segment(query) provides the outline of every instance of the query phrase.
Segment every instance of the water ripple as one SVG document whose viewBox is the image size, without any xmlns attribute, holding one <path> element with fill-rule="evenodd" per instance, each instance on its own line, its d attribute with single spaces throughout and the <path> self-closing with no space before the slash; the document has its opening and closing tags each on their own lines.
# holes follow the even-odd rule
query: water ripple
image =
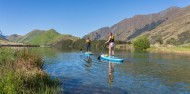
<svg viewBox="0 0 190 94">
<path fill-rule="evenodd" d="M 134 54 L 136 53 L 128 53 L 125 55 L 118 55 L 125 58 L 125 62 L 120 64 L 110 63 L 111 62 L 97 60 L 98 55 L 86 56 L 82 53 L 73 52 L 69 53 L 63 53 L 59 52 L 54 58 L 45 58 L 46 64 L 44 70 L 48 73 L 53 77 L 58 77 L 61 81 L 62 86 L 64 89 L 64 93 L 69 94 L 143 94 L 163 94 L 190 93 L 190 88 L 189 81 L 190 77 L 189 73 L 184 71 L 189 69 L 190 65 L 189 63 L 190 59 L 184 58 L 186 59 L 180 59 L 179 57 L 172 59 L 171 55 L 169 55 L 170 60 L 163 56 L 158 54 L 158 55 L 146 53 Z M 173 74 L 175 71 L 176 75 Z"/>
</svg>

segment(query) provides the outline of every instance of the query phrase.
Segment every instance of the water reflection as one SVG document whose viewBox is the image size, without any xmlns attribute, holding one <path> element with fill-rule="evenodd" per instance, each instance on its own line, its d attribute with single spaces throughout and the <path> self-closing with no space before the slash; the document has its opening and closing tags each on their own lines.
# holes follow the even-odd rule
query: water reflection
<svg viewBox="0 0 190 94">
<path fill-rule="evenodd" d="M 85 67 L 87 71 L 90 71 L 90 67 L 91 67 L 92 60 L 89 54 L 88 56 L 85 56 L 87 57 L 83 60 L 87 63 L 83 64 L 87 67 Z"/>
<path fill-rule="evenodd" d="M 182 55 L 176 54 L 157 53 L 137 52 L 118 52 L 118 55 L 126 60 L 120 64 L 113 62 L 97 60 L 97 55 L 95 54 L 87 57 L 84 53 L 77 51 L 73 51 L 69 52 L 65 51 L 57 51 L 53 58 L 47 56 L 45 66 L 46 66 L 45 71 L 52 76 L 58 77 L 63 84 L 64 92 L 68 92 L 72 94 L 74 91 L 89 94 L 84 92 L 93 92 L 99 94 L 114 94 L 128 94 L 126 93 L 117 93 L 121 91 L 129 92 L 129 94 L 190 94 L 190 73 L 189 75 L 190 69 L 190 60 L 189 56 Z M 56 50 L 46 49 L 51 51 L 44 51 L 49 56 L 50 52 L 54 52 Z"/>
<path fill-rule="evenodd" d="M 108 64 L 108 82 L 111 87 L 113 82 L 114 76 L 113 74 L 114 70 L 114 63 L 110 62 Z"/>
</svg>

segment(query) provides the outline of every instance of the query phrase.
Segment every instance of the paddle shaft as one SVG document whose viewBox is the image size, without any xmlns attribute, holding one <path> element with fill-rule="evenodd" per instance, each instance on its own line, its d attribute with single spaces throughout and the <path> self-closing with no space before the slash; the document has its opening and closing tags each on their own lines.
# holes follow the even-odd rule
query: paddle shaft
<svg viewBox="0 0 190 94">
<path fill-rule="evenodd" d="M 98 58 L 99 60 L 100 58 L 100 57 L 104 49 L 105 49 L 105 45 L 104 45 L 102 50 Z"/>
<path fill-rule="evenodd" d="M 102 54 L 103 50 L 105 49 L 105 45 L 104 45 L 102 50 L 100 54 Z"/>
</svg>

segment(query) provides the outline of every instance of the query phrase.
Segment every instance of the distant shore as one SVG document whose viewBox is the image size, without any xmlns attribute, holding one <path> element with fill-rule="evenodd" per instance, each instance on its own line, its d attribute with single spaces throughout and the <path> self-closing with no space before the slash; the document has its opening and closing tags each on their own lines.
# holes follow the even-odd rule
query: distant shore
<svg viewBox="0 0 190 94">
<path fill-rule="evenodd" d="M 170 45 L 164 46 L 158 45 L 160 46 L 155 45 L 151 45 L 150 48 L 146 49 L 146 51 L 151 52 L 166 53 L 177 53 L 186 54 L 190 54 L 190 44 L 184 44 L 186 45 L 174 46 Z M 127 45 L 129 44 L 125 45 L 127 44 L 121 44 L 123 45 L 119 44 L 121 45 L 116 45 L 116 49 L 123 50 L 132 50 L 133 52 L 134 48 L 133 49 L 132 45 Z"/>
<path fill-rule="evenodd" d="M 173 53 L 186 54 L 190 54 L 190 48 L 180 47 L 176 46 L 178 47 L 152 47 L 147 49 L 147 51 L 152 52 L 165 53 Z"/>
<path fill-rule="evenodd" d="M 0 45 L 0 47 L 40 47 L 40 45 L 31 45 L 19 44 L 8 44 L 6 45 Z"/>
</svg>

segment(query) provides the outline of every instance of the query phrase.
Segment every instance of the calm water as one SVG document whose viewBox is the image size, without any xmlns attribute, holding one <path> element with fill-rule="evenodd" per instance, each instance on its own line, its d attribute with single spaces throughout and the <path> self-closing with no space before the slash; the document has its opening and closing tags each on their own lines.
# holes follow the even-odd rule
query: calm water
<svg viewBox="0 0 190 94">
<path fill-rule="evenodd" d="M 78 51 L 61 50 L 49 49 L 43 49 L 44 57 L 46 63 L 44 67 L 44 70 L 53 77 L 56 77 L 60 79 L 62 86 L 60 87 L 64 88 L 64 93 L 81 94 L 190 94 L 190 60 L 189 55 L 184 55 L 169 53 L 160 53 L 132 52 L 120 51 L 115 55 L 126 59 L 123 63 L 116 63 L 96 60 L 99 55 L 100 54 L 96 54 L 91 56 L 86 56 Z"/>
</svg>

